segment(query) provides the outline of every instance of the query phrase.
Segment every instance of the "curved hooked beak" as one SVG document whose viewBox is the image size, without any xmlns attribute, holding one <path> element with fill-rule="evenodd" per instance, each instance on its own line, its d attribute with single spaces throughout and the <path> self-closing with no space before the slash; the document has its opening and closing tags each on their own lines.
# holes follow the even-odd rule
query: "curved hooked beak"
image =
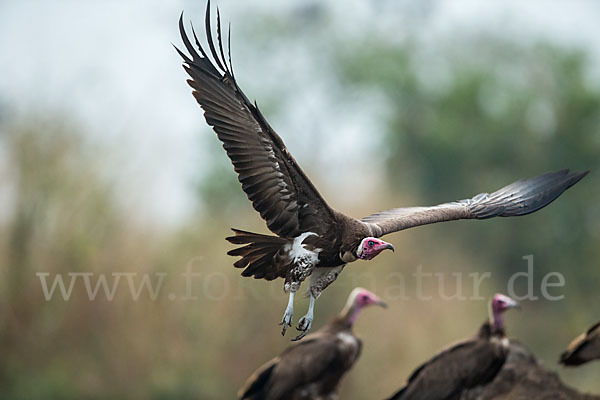
<svg viewBox="0 0 600 400">
<path fill-rule="evenodd" d="M 386 303 L 381 299 L 379 297 L 375 296 L 372 300 L 372 305 L 377 305 L 383 307 L 381 308 L 386 308 L 388 307 L 387 303 Z"/>
<path fill-rule="evenodd" d="M 395 251 L 394 246 L 390 243 L 384 242 L 384 244 L 380 245 L 378 250 L 381 251 L 386 250 L 384 249 L 389 249 L 393 252 Z"/>
<path fill-rule="evenodd" d="M 507 303 L 507 308 L 513 308 L 519 310 L 521 310 L 521 306 L 519 302 L 513 300 L 513 302 L 511 303 Z"/>
<path fill-rule="evenodd" d="M 386 304 L 384 301 L 380 300 L 376 303 L 374 304 L 381 306 L 383 308 L 388 308 L 387 302 Z"/>
</svg>

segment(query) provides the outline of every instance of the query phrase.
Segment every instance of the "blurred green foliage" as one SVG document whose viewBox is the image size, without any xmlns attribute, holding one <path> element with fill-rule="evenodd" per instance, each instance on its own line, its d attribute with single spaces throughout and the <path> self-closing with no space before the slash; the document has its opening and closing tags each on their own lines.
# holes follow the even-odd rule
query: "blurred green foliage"
<svg viewBox="0 0 600 400">
<path fill-rule="evenodd" d="M 330 46 L 331 53 L 319 55 L 335 65 L 341 83 L 351 94 L 357 87 L 385 95 L 385 130 L 378 148 L 386 178 L 380 188 L 353 215 L 401 205 L 432 204 L 467 197 L 484 190 L 491 191 L 519 178 L 561 168 L 592 169 L 592 174 L 546 209 L 527 217 L 476 222 L 456 222 L 415 229 L 390 238 L 401 252 L 351 266 L 319 300 L 314 326 L 316 330 L 340 309 L 353 286 L 364 285 L 389 298 L 390 310 L 366 310 L 355 328 L 365 343 L 361 359 L 342 385 L 343 399 L 383 398 L 399 386 L 414 367 L 447 344 L 474 333 L 487 314 L 484 302 L 414 300 L 414 287 L 406 287 L 410 300 L 391 298 L 389 273 L 401 272 L 409 276 L 418 264 L 433 272 L 465 272 L 492 271 L 494 279 L 483 285 L 482 294 L 504 291 L 508 274 L 525 269 L 522 255 L 535 254 L 537 285 L 543 273 L 558 270 L 566 276 L 565 302 L 527 302 L 521 315 L 509 316 L 510 333 L 527 343 L 551 367 L 568 341 L 600 316 L 595 305 L 600 274 L 597 267 L 600 218 L 598 177 L 600 137 L 600 91 L 586 82 L 587 60 L 583 54 L 546 45 L 513 45 L 495 37 L 462 42 L 460 48 L 439 48 L 433 54 L 421 51 L 415 43 L 364 42 Z M 133 399 L 230 398 L 255 368 L 287 347 L 276 325 L 286 303 L 280 284 L 241 278 L 225 254 L 230 247 L 223 239 L 230 226 L 264 232 L 264 225 L 248 205 L 222 150 L 213 139 L 215 156 L 198 187 L 200 213 L 181 227 L 167 232 L 141 222 L 119 204 L 96 147 L 84 139 L 87 134 L 59 119 L 32 118 L 23 124 L 0 121 L 1 142 L 8 156 L 0 178 L 10 197 L 8 217 L 0 222 L 0 398 L 126 398 Z M 143 296 L 135 302 L 123 290 L 111 301 L 100 295 L 90 302 L 81 286 L 76 286 L 69 302 L 57 296 L 46 302 L 36 273 L 111 272 L 168 273 L 164 285 L 179 295 L 186 288 L 180 277 L 188 264 L 202 276 L 195 284 L 198 301 L 169 300 L 164 294 L 155 301 Z M 596 365 L 560 373 L 570 383 L 582 389 L 600 391 Z M 297 316 L 307 307 L 304 299 L 297 303 Z M 452 277 L 447 277 L 448 293 L 454 290 Z M 228 295 L 217 299 L 206 294 L 223 292 Z"/>
</svg>

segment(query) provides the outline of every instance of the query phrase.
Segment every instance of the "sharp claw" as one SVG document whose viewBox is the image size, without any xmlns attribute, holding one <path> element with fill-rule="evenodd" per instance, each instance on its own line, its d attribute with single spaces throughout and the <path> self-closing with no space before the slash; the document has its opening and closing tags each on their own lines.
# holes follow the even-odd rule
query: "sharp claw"
<svg viewBox="0 0 600 400">
<path fill-rule="evenodd" d="M 291 326 L 290 323 L 285 321 L 285 317 L 278 325 L 280 326 L 284 326 L 282 328 L 282 336 L 284 336 L 287 330 L 288 326 Z"/>
<path fill-rule="evenodd" d="M 312 323 L 312 321 L 305 317 L 304 317 L 302 318 L 301 318 L 296 329 L 301 332 L 296 338 L 292 339 L 292 341 L 297 341 L 303 338 L 310 330 Z"/>
<path fill-rule="evenodd" d="M 284 336 L 286 332 L 287 328 L 292 326 L 293 314 L 289 313 L 286 312 L 286 313 L 279 324 L 277 325 L 282 326 L 282 336 Z"/>
<path fill-rule="evenodd" d="M 301 339 L 305 336 L 306 336 L 307 332 L 308 331 L 305 331 L 301 332 L 298 336 L 291 340 L 293 341 L 297 341 Z"/>
</svg>

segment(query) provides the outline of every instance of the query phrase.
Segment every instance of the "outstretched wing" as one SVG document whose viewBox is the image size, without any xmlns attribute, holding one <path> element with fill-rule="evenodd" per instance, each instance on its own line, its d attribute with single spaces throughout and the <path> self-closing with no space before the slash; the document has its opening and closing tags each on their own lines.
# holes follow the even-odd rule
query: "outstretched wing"
<svg viewBox="0 0 600 400">
<path fill-rule="evenodd" d="M 525 215 L 537 211 L 550 203 L 566 190 L 585 176 L 590 171 L 572 173 L 568 170 L 559 171 L 546 173 L 532 178 L 519 180 L 491 194 L 483 193 L 469 199 L 428 207 L 420 207 L 398 208 L 375 213 L 360 220 L 371 227 L 376 237 L 417 226 L 439 222 L 462 219 L 485 219 L 499 216 L 504 217 Z"/>
<path fill-rule="evenodd" d="M 202 47 L 192 27 L 192 31 L 197 47 L 197 51 L 188 38 L 183 25 L 183 13 L 179 21 L 179 27 L 182 39 L 190 57 L 176 48 L 184 61 L 184 67 L 191 78 L 187 82 L 193 89 L 193 95 L 203 110 L 207 123 L 212 126 L 232 162 L 244 191 L 271 231 L 283 237 L 294 237 L 307 230 L 318 233 L 328 230 L 328 225 L 334 222 L 333 212 L 287 150 L 282 140 L 266 121 L 256 105 L 252 104 L 237 85 L 231 65 L 231 58 L 226 59 L 223 47 L 219 13 L 217 9 L 217 37 L 218 53 L 212 38 L 210 16 L 210 2 L 208 2 L 205 23 L 207 39 L 213 62 Z"/>
</svg>

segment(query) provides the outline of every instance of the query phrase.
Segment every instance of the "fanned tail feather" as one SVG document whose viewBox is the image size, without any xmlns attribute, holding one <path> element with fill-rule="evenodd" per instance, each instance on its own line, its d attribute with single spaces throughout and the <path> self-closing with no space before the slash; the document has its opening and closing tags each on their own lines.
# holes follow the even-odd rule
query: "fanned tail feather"
<svg viewBox="0 0 600 400">
<path fill-rule="evenodd" d="M 278 267 L 275 259 L 277 254 L 289 241 L 286 239 L 274 236 L 260 234 L 234 229 L 231 230 L 236 234 L 225 239 L 231 243 L 239 245 L 246 245 L 229 251 L 228 255 L 241 257 L 242 258 L 234 263 L 234 267 L 239 268 L 245 268 L 241 276 L 254 276 L 255 279 L 261 279 L 272 280 L 278 277 L 284 277 Z"/>
</svg>

